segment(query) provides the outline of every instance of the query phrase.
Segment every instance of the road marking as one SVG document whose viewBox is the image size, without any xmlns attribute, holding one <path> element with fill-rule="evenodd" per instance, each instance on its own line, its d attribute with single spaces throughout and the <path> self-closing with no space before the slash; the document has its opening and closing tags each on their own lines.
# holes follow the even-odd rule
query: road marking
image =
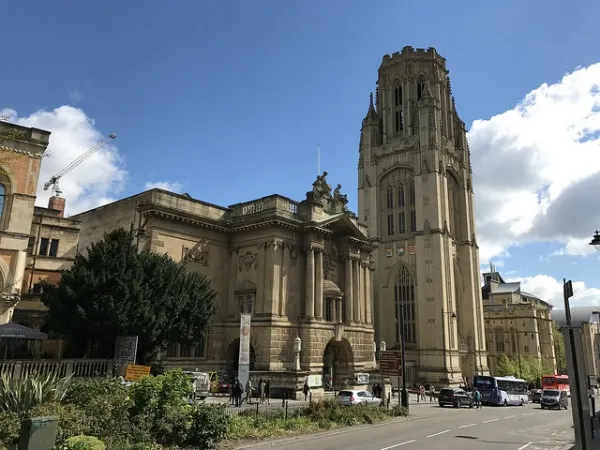
<svg viewBox="0 0 600 450">
<path fill-rule="evenodd" d="M 381 450 L 390 450 L 390 449 L 406 445 L 415 442 L 415 440 L 409 440 L 411 441 L 407 441 L 390 446 L 380 449 Z"/>
<path fill-rule="evenodd" d="M 430 438 L 443 434 L 447 433 L 451 430 L 447 429 L 449 430 L 446 430 L 436 433 L 426 436 L 426 438 Z"/>
<path fill-rule="evenodd" d="M 530 446 L 533 442 L 530 442 L 518 448 L 518 450 L 523 450 Z"/>
<path fill-rule="evenodd" d="M 504 419 L 510 419 L 516 417 L 516 415 L 512 415 L 508 416 L 505 416 Z"/>
<path fill-rule="evenodd" d="M 476 426 L 476 423 L 471 424 L 465 425 L 464 425 L 457 428 L 462 429 L 471 427 Z"/>
<path fill-rule="evenodd" d="M 497 418 L 493 419 L 492 419 L 485 421 L 481 422 L 483 423 L 486 424 L 484 423 L 489 423 L 494 422 L 500 420 Z"/>
</svg>

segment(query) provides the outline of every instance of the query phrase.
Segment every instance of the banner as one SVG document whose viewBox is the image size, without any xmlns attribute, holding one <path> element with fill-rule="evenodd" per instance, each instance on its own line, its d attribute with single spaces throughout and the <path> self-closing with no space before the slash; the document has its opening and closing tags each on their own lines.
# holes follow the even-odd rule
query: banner
<svg viewBox="0 0 600 450">
<path fill-rule="evenodd" d="M 250 356 L 250 338 L 251 318 L 251 314 L 241 314 L 240 319 L 240 334 L 239 349 L 238 372 L 238 378 L 244 389 L 249 376 Z"/>
</svg>

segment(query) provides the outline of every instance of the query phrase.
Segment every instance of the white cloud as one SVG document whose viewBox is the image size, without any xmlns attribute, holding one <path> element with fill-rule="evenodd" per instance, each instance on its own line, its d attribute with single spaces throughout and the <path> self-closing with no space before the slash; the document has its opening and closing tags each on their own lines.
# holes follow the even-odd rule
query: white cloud
<svg viewBox="0 0 600 450">
<path fill-rule="evenodd" d="M 583 240 L 590 239 L 594 229 L 600 225 L 600 209 L 592 207 L 597 203 L 597 191 L 589 190 L 600 185 L 600 62 L 565 75 L 560 82 L 551 85 L 545 84 L 527 94 L 522 102 L 513 109 L 486 120 L 475 120 L 469 132 L 469 141 L 471 146 L 481 262 L 497 256 L 506 257 L 506 248 L 529 241 L 559 241 L 566 244 L 563 254 L 588 254 L 592 251 L 584 247 Z"/>
<path fill-rule="evenodd" d="M 177 182 L 160 181 L 158 182 L 147 182 L 145 185 L 145 190 L 148 190 L 156 188 L 176 193 L 180 193 L 182 187 L 181 183 Z"/>
<path fill-rule="evenodd" d="M 8 109 L 0 111 L 0 116 L 9 116 L 9 121 L 21 125 L 40 128 L 52 132 L 47 152 L 49 156 L 43 158 L 38 187 L 36 205 L 47 206 L 51 192 L 42 190 L 44 183 L 89 149 L 106 138 L 105 134 L 96 129 L 93 121 L 80 109 L 69 106 L 62 106 L 50 111 L 38 111 L 26 117 L 19 117 L 16 111 Z M 77 167 L 60 179 L 60 187 L 66 200 L 66 209 L 68 214 L 73 214 L 114 201 L 114 196 L 120 192 L 124 185 L 127 175 L 116 147 L 109 144 L 89 157 Z"/>
<path fill-rule="evenodd" d="M 531 293 L 559 308 L 564 308 L 563 293 L 563 286 L 562 281 L 548 275 L 537 275 L 532 277 L 516 278 L 510 278 L 506 280 L 507 282 L 520 281 L 522 291 Z M 583 306 L 600 305 L 600 289 L 586 286 L 583 281 L 574 281 L 573 286 L 574 295 L 570 300 L 571 306 Z"/>
</svg>

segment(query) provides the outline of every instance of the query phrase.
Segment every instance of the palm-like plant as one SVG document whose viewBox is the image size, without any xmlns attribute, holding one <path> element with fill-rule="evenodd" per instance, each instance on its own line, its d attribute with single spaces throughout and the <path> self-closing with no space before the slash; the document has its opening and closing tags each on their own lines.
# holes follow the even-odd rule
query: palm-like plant
<svg viewBox="0 0 600 450">
<path fill-rule="evenodd" d="M 26 375 L 18 379 L 10 379 L 6 374 L 2 374 L 0 380 L 0 412 L 11 412 L 17 414 L 22 417 L 26 416 L 34 407 L 45 403 L 62 401 L 67 391 L 71 377 L 60 378 L 54 375 Z"/>
</svg>

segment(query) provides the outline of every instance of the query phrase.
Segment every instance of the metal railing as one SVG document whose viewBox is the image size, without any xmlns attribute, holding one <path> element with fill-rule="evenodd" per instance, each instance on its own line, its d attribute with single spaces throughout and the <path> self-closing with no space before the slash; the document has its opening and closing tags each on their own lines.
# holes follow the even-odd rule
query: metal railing
<svg viewBox="0 0 600 450">
<path fill-rule="evenodd" d="M 0 373 L 5 374 L 11 378 L 17 379 L 27 375 L 39 374 L 42 375 L 52 375 L 60 377 L 64 377 L 71 376 L 79 378 L 85 378 L 102 377 L 112 372 L 112 360 L 100 359 L 62 359 L 60 360 L 0 360 Z"/>
</svg>

